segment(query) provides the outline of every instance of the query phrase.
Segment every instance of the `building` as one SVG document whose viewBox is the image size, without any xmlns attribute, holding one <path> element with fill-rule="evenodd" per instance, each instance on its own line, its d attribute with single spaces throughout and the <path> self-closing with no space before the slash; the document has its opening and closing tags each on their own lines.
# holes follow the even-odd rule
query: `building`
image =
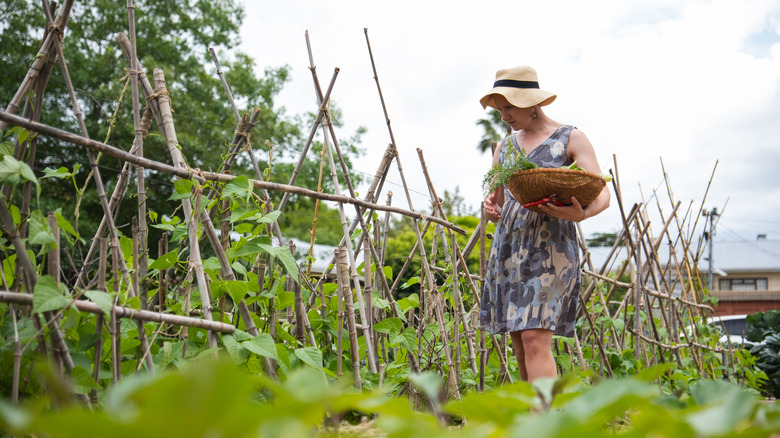
<svg viewBox="0 0 780 438">
<path fill-rule="evenodd" d="M 713 284 L 711 296 L 718 298 L 717 310 L 722 315 L 749 314 L 773 309 L 780 310 L 780 240 L 769 240 L 759 235 L 758 240 L 750 241 L 722 242 L 713 241 Z M 709 265 L 706 261 L 704 266 L 699 266 L 700 272 L 709 271 Z"/>
<path fill-rule="evenodd" d="M 750 314 L 774 309 L 780 311 L 780 240 L 770 240 L 761 235 L 754 241 L 713 241 L 712 254 L 712 267 L 710 267 L 708 248 L 704 248 L 704 257 L 698 263 L 699 275 L 705 285 L 709 280 L 711 268 L 713 281 L 709 295 L 718 299 L 716 310 L 721 316 L 730 315 Z M 595 269 L 602 267 L 610 254 L 611 248 L 603 247 L 589 248 Z M 628 251 L 623 247 L 612 259 L 611 270 L 617 269 L 628 256 Z M 661 245 L 658 250 L 659 259 L 664 266 L 669 257 L 669 251 L 665 245 Z"/>
</svg>

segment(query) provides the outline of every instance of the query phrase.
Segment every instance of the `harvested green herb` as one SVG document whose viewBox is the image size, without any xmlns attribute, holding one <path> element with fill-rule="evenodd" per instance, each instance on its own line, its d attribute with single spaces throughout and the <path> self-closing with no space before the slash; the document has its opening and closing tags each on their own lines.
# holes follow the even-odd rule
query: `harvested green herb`
<svg viewBox="0 0 780 438">
<path fill-rule="evenodd" d="M 536 164 L 528 160 L 525 150 L 515 147 L 513 138 L 509 137 L 504 147 L 505 152 L 503 164 L 499 163 L 495 165 L 488 171 L 483 180 L 483 188 L 486 196 L 507 183 L 515 172 L 522 170 L 526 170 L 538 168 Z"/>
<path fill-rule="evenodd" d="M 483 179 L 483 190 L 486 197 L 498 188 L 506 185 L 509 181 L 514 173 L 518 171 L 533 169 L 538 168 L 536 164 L 528 160 L 525 150 L 515 147 L 514 139 L 510 136 L 504 146 L 505 152 L 503 164 L 498 163 L 489 170 Z M 576 160 L 569 165 L 561 166 L 562 169 L 586 171 L 585 169 L 577 165 Z M 611 176 L 603 173 L 599 175 L 607 182 L 611 181 Z"/>
</svg>

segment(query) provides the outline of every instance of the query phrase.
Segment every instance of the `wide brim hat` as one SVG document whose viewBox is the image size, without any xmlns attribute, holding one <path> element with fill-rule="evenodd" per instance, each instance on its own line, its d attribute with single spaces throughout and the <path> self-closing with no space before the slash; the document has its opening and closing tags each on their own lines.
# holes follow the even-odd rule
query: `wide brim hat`
<svg viewBox="0 0 780 438">
<path fill-rule="evenodd" d="M 497 108 L 494 102 L 494 95 L 500 95 L 505 97 L 508 102 L 514 106 L 520 108 L 529 108 L 538 105 L 544 106 L 550 104 L 556 99 L 557 95 L 540 89 L 536 71 L 532 68 L 528 66 L 520 66 L 511 68 L 499 70 L 496 74 L 496 78 L 494 84 L 493 89 L 479 100 L 484 109 L 489 106 L 493 108 Z"/>
</svg>

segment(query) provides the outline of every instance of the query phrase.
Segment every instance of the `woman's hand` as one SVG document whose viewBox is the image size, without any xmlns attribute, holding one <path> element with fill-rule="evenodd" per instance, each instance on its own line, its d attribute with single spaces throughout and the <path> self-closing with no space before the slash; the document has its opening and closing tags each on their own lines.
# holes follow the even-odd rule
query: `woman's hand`
<svg viewBox="0 0 780 438">
<path fill-rule="evenodd" d="M 499 189 L 491 193 L 486 199 L 483 203 L 483 212 L 487 220 L 494 222 L 497 222 L 501 217 L 501 213 L 503 202 L 503 188 L 499 188 Z"/>
<path fill-rule="evenodd" d="M 572 205 L 566 206 L 558 206 L 551 202 L 538 205 L 537 208 L 543 213 L 562 219 L 569 220 L 575 222 L 579 222 L 585 219 L 587 215 L 576 197 L 572 196 L 571 199 Z"/>
</svg>

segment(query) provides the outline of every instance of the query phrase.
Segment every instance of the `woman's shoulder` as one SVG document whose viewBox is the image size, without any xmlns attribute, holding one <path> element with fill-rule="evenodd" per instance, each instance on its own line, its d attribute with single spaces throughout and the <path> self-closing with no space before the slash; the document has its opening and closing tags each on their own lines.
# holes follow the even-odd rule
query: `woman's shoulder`
<svg viewBox="0 0 780 438">
<path fill-rule="evenodd" d="M 569 137 L 571 142 L 590 142 L 585 134 L 585 133 L 573 125 L 568 125 L 570 132 Z"/>
</svg>

